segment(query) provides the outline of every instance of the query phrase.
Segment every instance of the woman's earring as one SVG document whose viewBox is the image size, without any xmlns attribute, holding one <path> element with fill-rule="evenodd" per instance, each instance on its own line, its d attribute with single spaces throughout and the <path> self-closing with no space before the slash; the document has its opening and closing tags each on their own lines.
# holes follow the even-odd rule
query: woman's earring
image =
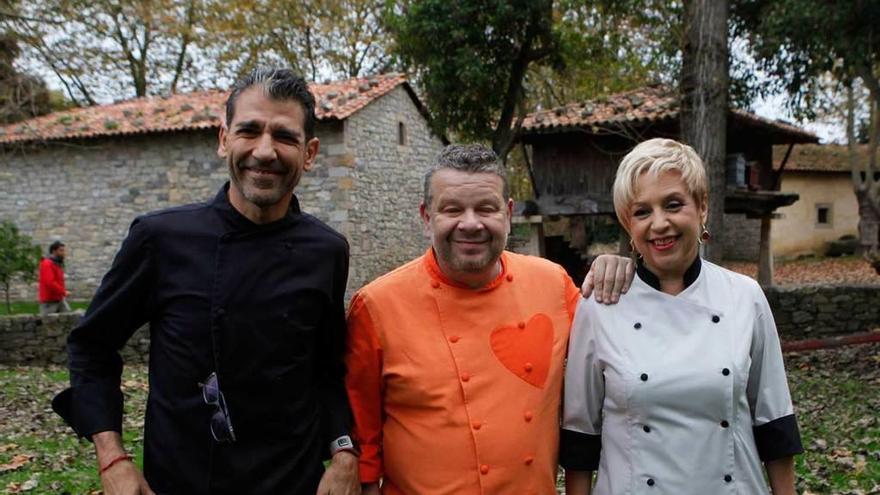
<svg viewBox="0 0 880 495">
<path fill-rule="evenodd" d="M 635 262 L 637 258 L 641 258 L 641 254 L 637 251 L 634 245 L 634 240 L 633 242 L 632 237 L 629 242 L 631 250 L 630 256 L 633 261 Z"/>
<path fill-rule="evenodd" d="M 702 231 L 698 239 L 699 244 L 703 244 L 708 242 L 711 238 L 711 235 L 707 228 L 706 224 L 702 224 L 701 227 Z"/>
</svg>

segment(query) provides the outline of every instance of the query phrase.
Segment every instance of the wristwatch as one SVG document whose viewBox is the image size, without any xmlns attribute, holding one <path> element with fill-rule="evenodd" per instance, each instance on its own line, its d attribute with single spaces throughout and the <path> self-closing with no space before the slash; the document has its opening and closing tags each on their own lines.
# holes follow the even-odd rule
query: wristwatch
<svg viewBox="0 0 880 495">
<path fill-rule="evenodd" d="M 330 443 L 330 447 L 329 449 L 331 457 L 341 451 L 349 451 L 354 455 L 360 457 L 360 450 L 348 434 L 339 437 Z"/>
</svg>

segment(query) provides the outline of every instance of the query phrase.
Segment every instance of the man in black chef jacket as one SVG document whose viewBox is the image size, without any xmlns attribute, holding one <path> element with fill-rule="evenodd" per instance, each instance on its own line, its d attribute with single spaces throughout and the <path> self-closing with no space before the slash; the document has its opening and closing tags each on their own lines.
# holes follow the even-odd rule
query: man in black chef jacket
<svg viewBox="0 0 880 495">
<path fill-rule="evenodd" d="M 82 436 L 94 441 L 104 494 L 359 494 L 356 451 L 350 440 L 351 415 L 344 387 L 344 296 L 348 266 L 348 244 L 342 236 L 301 210 L 293 191 L 303 173 L 312 167 L 320 145 L 314 134 L 314 100 L 302 78 L 289 71 L 257 69 L 235 84 L 226 105 L 226 123 L 220 128 L 218 154 L 227 160 L 231 180 L 208 202 L 149 213 L 134 220 L 128 234 L 85 315 L 68 339 L 71 387 L 57 396 L 52 406 Z M 123 397 L 120 391 L 121 360 L 118 352 L 135 330 L 148 321 L 150 329 L 149 395 L 145 423 L 143 476 L 130 459 L 121 441 Z M 321 460 L 333 456 L 326 473 Z"/>
</svg>

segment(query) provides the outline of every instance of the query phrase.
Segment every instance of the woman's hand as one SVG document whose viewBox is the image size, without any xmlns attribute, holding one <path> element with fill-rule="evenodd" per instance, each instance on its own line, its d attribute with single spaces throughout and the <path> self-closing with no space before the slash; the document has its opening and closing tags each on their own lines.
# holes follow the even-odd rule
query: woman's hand
<svg viewBox="0 0 880 495">
<path fill-rule="evenodd" d="M 565 479 L 566 495 L 590 495 L 591 491 L 593 472 L 591 471 L 585 471 L 565 470 Z"/>
<path fill-rule="evenodd" d="M 795 477 L 793 457 L 789 456 L 764 463 L 766 468 L 773 495 L 795 495 Z"/>
</svg>

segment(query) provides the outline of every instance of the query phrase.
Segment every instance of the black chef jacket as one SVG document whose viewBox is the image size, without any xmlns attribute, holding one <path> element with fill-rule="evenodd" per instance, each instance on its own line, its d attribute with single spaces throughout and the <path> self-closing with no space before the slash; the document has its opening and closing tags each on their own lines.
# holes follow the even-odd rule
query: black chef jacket
<svg viewBox="0 0 880 495">
<path fill-rule="evenodd" d="M 121 429 L 123 398 L 120 391 L 121 360 L 118 352 L 136 329 L 150 322 L 149 388 L 144 437 L 144 474 L 152 489 L 161 494 L 315 494 L 330 441 L 350 432 L 351 416 L 344 387 L 344 296 L 348 267 L 348 244 L 342 236 L 301 210 L 295 197 L 285 218 L 266 225 L 254 224 L 234 209 L 227 199 L 228 182 L 210 203 L 185 206 L 152 213 L 137 218 L 80 324 L 69 335 L 68 346 L 71 388 L 58 395 L 53 406 L 79 435 L 89 438 L 95 432 Z M 212 371 L 217 371 L 238 441 L 219 445 L 210 435 L 209 420 L 215 410 L 203 402 L 200 387 Z"/>
</svg>

